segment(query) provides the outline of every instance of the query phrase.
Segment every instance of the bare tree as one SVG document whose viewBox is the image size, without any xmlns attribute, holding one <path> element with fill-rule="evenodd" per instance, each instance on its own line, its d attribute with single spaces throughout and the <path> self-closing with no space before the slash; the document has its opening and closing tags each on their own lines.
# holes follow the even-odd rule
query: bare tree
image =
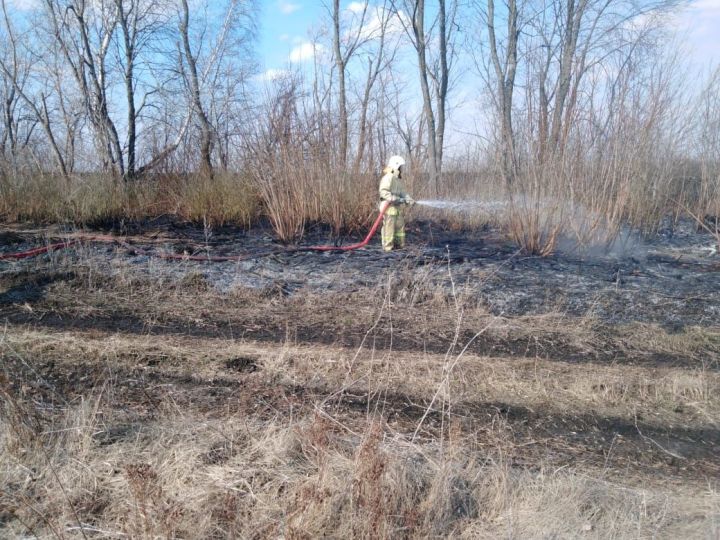
<svg viewBox="0 0 720 540">
<path fill-rule="evenodd" d="M 42 9 L 33 13 L 34 21 L 19 38 L 12 26 L 13 15 L 2 2 L 6 45 L 0 55 L 0 81 L 3 94 L 0 144 L 10 152 L 29 139 L 35 126 L 42 126 L 49 147 L 55 156 L 63 175 L 67 176 L 75 166 L 76 144 L 83 130 L 90 129 L 95 152 L 86 153 L 90 160 L 83 167 L 94 167 L 92 160 L 97 159 L 101 169 L 126 180 L 136 178 L 164 162 L 182 145 L 191 146 L 194 138 L 188 136 L 188 128 L 193 120 L 199 128 L 201 169 L 211 176 L 213 172 L 213 151 L 220 129 L 223 134 L 223 147 L 218 151 L 221 162 L 227 167 L 231 138 L 240 136 L 245 115 L 235 112 L 245 106 L 245 83 L 253 65 L 250 45 L 254 36 L 254 3 L 250 0 L 228 0 L 224 3 L 208 5 L 205 11 L 191 10 L 187 0 L 108 0 L 97 2 L 82 0 L 42 0 Z M 18 113 L 22 108 L 26 112 L 20 125 Z M 18 137 L 18 129 L 22 124 L 24 137 Z"/>
<path fill-rule="evenodd" d="M 182 9 L 178 28 L 182 43 L 180 51 L 180 63 L 181 71 L 189 89 L 192 108 L 195 116 L 200 125 L 201 140 L 200 145 L 201 170 L 211 179 L 213 175 L 212 154 L 212 141 L 213 135 L 211 126 L 201 99 L 201 91 L 197 65 L 197 53 L 193 52 L 190 42 L 189 27 L 190 14 L 187 0 L 181 0 Z"/>
<path fill-rule="evenodd" d="M 138 87 L 140 83 L 136 76 L 139 58 L 144 49 L 166 22 L 166 16 L 161 13 L 163 7 L 157 2 L 142 0 L 114 0 L 117 17 L 117 24 L 119 36 L 114 40 L 117 48 L 118 66 L 122 73 L 126 108 L 126 139 L 125 143 L 126 155 L 125 180 L 131 180 L 136 177 L 137 169 L 138 122 L 149 97 L 157 91 L 152 87 L 146 89 L 138 106 Z M 147 85 L 149 81 L 142 81 Z"/>
<path fill-rule="evenodd" d="M 112 171 L 116 177 L 131 180 L 153 168 L 178 147 L 189 122 L 181 121 L 178 137 L 157 150 L 140 166 L 138 156 L 141 122 L 146 107 L 157 108 L 159 103 L 150 101 L 168 82 L 167 78 L 157 79 L 158 71 L 147 66 L 162 63 L 164 48 L 163 40 L 169 35 L 161 30 L 166 27 L 171 16 L 167 3 L 157 0 L 112 0 L 108 2 L 93 3 L 77 0 L 69 3 L 58 0 L 44 0 L 45 18 L 49 32 L 63 59 L 62 65 L 52 66 L 56 81 L 58 96 L 62 96 L 61 72 L 69 71 L 82 103 L 86 119 L 93 132 L 97 154 L 104 170 Z M 60 98 L 60 104 L 69 134 L 74 133 L 82 119 L 65 109 L 66 101 Z M 118 82 L 125 101 L 124 105 L 115 98 Z M 139 67 L 145 67 L 143 76 L 138 78 L 137 71 Z M 125 128 L 123 137 L 118 126 Z M 74 138 L 68 141 L 74 146 Z"/>
<path fill-rule="evenodd" d="M 52 82 L 51 92 L 53 93 L 58 116 L 64 130 L 64 138 L 63 153 L 68 173 L 72 173 L 76 168 L 77 153 L 79 138 L 86 124 L 86 116 L 83 109 L 83 102 L 76 93 L 72 91 L 73 81 L 68 79 L 64 65 L 64 58 L 56 51 L 49 53 L 43 63 L 43 69 L 51 74 Z"/>
<path fill-rule="evenodd" d="M 500 12 L 496 11 L 494 0 L 482 0 L 472 4 L 477 17 L 479 32 L 471 44 L 471 50 L 481 50 L 474 57 L 476 67 L 486 83 L 498 117 L 503 175 L 510 186 L 517 173 L 519 154 L 514 110 L 524 107 L 524 126 L 532 138 L 526 141 L 534 148 L 534 154 L 541 162 L 551 155 L 563 152 L 583 94 L 583 85 L 589 72 L 609 65 L 618 57 L 626 63 L 661 24 L 651 16 L 669 9 L 678 3 L 674 0 L 654 0 L 639 2 L 628 0 L 556 0 L 539 4 L 526 1 L 508 0 Z M 517 71 L 522 71 L 527 81 L 525 96 L 515 95 Z M 644 26 L 635 22 L 643 18 Z M 489 61 L 482 56 L 486 50 Z"/>
<path fill-rule="evenodd" d="M 214 44 L 216 55 L 209 57 L 204 72 L 205 85 L 208 90 L 209 112 L 209 119 L 214 130 L 216 154 L 221 166 L 225 169 L 229 167 L 232 153 L 237 158 L 241 157 L 237 150 L 242 146 L 242 140 L 248 136 L 253 115 L 255 111 L 249 83 L 257 68 L 254 58 L 255 17 L 254 4 L 248 1 L 239 3 L 233 11 L 225 26 L 226 30 L 215 39 Z"/>
<path fill-rule="evenodd" d="M 212 102 L 219 97 L 218 92 L 225 88 L 236 88 L 235 85 L 223 85 L 220 79 L 231 74 L 225 68 L 231 61 L 237 77 L 242 78 L 252 63 L 252 56 L 247 47 L 254 35 L 254 14 L 251 3 L 240 0 L 230 0 L 225 4 L 217 4 L 222 22 L 216 32 L 211 32 L 210 27 L 216 26 L 209 21 L 207 16 L 199 20 L 199 30 L 194 33 L 191 28 L 191 18 L 187 0 L 181 0 L 178 28 L 180 42 L 177 46 L 179 58 L 179 70 L 189 95 L 189 99 L 192 113 L 199 125 L 200 137 L 200 155 L 201 171 L 209 177 L 213 177 L 213 149 L 217 135 L 217 127 L 211 124 L 209 113 Z M 244 58 L 239 58 L 244 52 Z"/>
<path fill-rule="evenodd" d="M 549 154 L 563 153 L 570 131 L 575 121 L 587 73 L 617 61 L 621 72 L 631 66 L 633 61 L 646 47 L 654 45 L 657 34 L 662 25 L 659 15 L 679 5 L 676 0 L 656 0 L 641 2 L 602 0 L 555 0 L 543 11 L 527 20 L 535 39 L 529 39 L 526 45 L 526 55 L 531 72 L 537 72 L 535 83 L 538 94 L 537 140 L 538 154 L 541 161 Z M 541 61 L 533 66 L 531 60 L 534 50 L 542 49 Z"/>
<path fill-rule="evenodd" d="M 450 74 L 454 52 L 455 20 L 458 9 L 457 0 L 439 0 L 435 17 L 429 25 L 430 33 L 426 32 L 426 0 L 403 0 L 402 3 L 394 2 L 397 15 L 404 26 L 417 55 L 420 84 L 423 100 L 423 111 L 427 131 L 430 183 L 433 189 L 437 189 L 438 179 L 442 171 L 447 104 L 447 99 L 450 82 Z M 431 39 L 437 42 L 437 57 L 429 55 Z M 405 12 L 410 13 L 410 21 L 406 22 Z"/>
<path fill-rule="evenodd" d="M 338 80 L 338 111 L 340 127 L 339 139 L 340 143 L 339 151 L 340 163 L 344 169 L 347 160 L 349 139 L 348 126 L 347 90 L 346 75 L 347 66 L 356 52 L 368 38 L 365 27 L 369 6 L 367 2 L 363 3 L 358 20 L 353 21 L 355 27 L 344 33 L 341 23 L 341 12 L 339 0 L 333 0 L 332 8 L 333 44 L 333 51 Z"/>
<path fill-rule="evenodd" d="M 507 7 L 507 23 L 504 54 L 502 54 L 495 28 L 496 17 L 494 0 L 487 0 L 487 10 L 486 23 L 491 60 L 496 80 L 497 91 L 494 96 L 500 119 L 500 130 L 502 161 L 502 170 L 507 186 L 512 183 L 516 173 L 515 139 L 512 120 L 513 100 L 518 62 L 518 40 L 520 35 L 518 22 L 519 12 L 516 0 L 508 0 Z"/>
<path fill-rule="evenodd" d="M 344 167 L 347 155 L 348 137 L 348 123 L 346 103 L 346 88 L 345 79 L 346 59 L 341 50 L 341 44 L 340 13 L 339 0 L 333 0 L 333 12 L 332 10 L 334 55 L 338 74 L 338 100 L 340 131 L 340 163 Z M 364 11 L 367 9 L 367 4 L 365 4 Z"/>
<path fill-rule="evenodd" d="M 24 88 L 27 77 L 27 70 L 19 74 L 19 67 L 16 58 L 16 48 L 14 44 L 15 40 L 7 13 L 5 0 L 2 0 L 3 21 L 4 25 L 3 39 L 0 43 L 2 49 L 0 61 L 7 70 L 0 71 L 0 77 L 2 84 L 0 97 L 2 101 L 0 107 L 2 114 L 2 131 L 0 135 L 0 156 L 6 161 L 15 162 L 17 148 L 19 125 L 18 115 L 20 98 L 16 86 Z"/>
<path fill-rule="evenodd" d="M 48 93 L 45 86 L 41 86 L 36 94 L 31 94 L 27 84 L 29 64 L 28 59 L 21 61 L 21 54 L 19 40 L 13 29 L 8 13 L 5 0 L 0 0 L 3 13 L 3 20 L 9 48 L 9 58 L 0 57 L 0 68 L 8 85 L 14 90 L 11 94 L 14 100 L 16 95 L 23 100 L 36 119 L 42 126 L 59 169 L 63 177 L 68 178 L 69 173 L 65 160 L 54 131 L 53 122 L 48 104 Z M 16 126 L 13 117 L 8 117 L 10 130 L 14 130 Z M 16 130 L 7 137 L 12 137 L 11 144 L 15 146 L 16 136 Z"/>
<path fill-rule="evenodd" d="M 109 86 L 107 62 L 115 30 L 119 19 L 116 4 L 89 4 L 82 0 L 76 0 L 68 5 L 60 0 L 45 0 L 45 5 L 55 42 L 62 52 L 82 96 L 87 114 L 96 136 L 97 146 L 105 170 L 112 170 L 119 178 L 125 176 L 125 161 L 116 124 L 111 116 L 108 92 Z"/>
<path fill-rule="evenodd" d="M 388 35 L 389 28 L 394 16 L 392 12 L 388 7 L 388 3 L 384 2 L 382 6 L 376 7 L 377 24 L 376 35 L 370 36 L 377 45 L 366 55 L 367 69 L 360 99 L 360 111 L 358 121 L 357 149 L 353 167 L 355 174 L 359 171 L 368 143 L 368 128 L 369 120 L 368 115 L 372 93 L 381 74 L 391 68 L 397 49 L 397 43 L 393 46 Z"/>
</svg>

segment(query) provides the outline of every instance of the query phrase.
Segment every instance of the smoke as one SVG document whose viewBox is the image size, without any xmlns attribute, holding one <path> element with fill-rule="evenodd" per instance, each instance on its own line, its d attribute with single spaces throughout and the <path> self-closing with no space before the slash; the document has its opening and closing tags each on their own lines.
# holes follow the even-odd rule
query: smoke
<svg viewBox="0 0 720 540">
<path fill-rule="evenodd" d="M 622 226 L 619 230 L 609 230 L 605 228 L 599 227 L 590 234 L 584 234 L 575 229 L 566 230 L 558 237 L 556 249 L 562 253 L 576 255 L 584 258 L 591 259 L 602 257 L 612 257 L 622 259 L 630 257 L 635 259 L 644 260 L 649 252 L 649 245 L 645 242 L 640 233 L 626 226 Z"/>
<path fill-rule="evenodd" d="M 494 213 L 504 210 L 509 202 L 500 200 L 490 201 L 464 201 L 442 200 L 417 200 L 416 204 L 433 208 L 449 210 L 459 212 L 466 212 L 466 213 L 479 211 L 483 212 Z"/>
<path fill-rule="evenodd" d="M 556 240 L 556 249 L 561 252 L 591 258 L 605 256 L 643 258 L 647 252 L 647 246 L 640 234 L 626 225 L 613 227 L 605 218 L 589 210 L 580 204 L 548 198 L 536 199 L 520 195 L 515 197 L 515 206 L 508 200 L 490 200 L 486 201 L 429 199 L 417 200 L 416 205 L 468 215 L 477 214 L 488 214 L 499 218 L 508 217 L 507 212 L 514 208 L 515 213 L 524 208 L 527 214 L 535 216 L 541 227 L 551 228 L 560 225 L 560 232 Z"/>
</svg>

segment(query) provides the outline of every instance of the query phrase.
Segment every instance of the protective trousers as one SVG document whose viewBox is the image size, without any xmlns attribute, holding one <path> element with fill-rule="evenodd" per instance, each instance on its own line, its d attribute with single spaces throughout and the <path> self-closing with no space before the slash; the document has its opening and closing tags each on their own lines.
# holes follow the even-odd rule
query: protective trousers
<svg viewBox="0 0 720 540">
<path fill-rule="evenodd" d="M 383 220 L 383 224 L 381 232 L 382 246 L 385 251 L 390 251 L 395 247 L 403 248 L 405 244 L 405 226 L 404 217 L 401 210 L 395 207 L 390 207 L 386 212 Z"/>
</svg>

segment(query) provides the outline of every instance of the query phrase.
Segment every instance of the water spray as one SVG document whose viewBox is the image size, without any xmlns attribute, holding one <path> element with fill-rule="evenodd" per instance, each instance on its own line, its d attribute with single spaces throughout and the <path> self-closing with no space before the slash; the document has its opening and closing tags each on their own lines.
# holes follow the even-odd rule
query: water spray
<svg viewBox="0 0 720 540">
<path fill-rule="evenodd" d="M 415 204 L 438 209 L 449 210 L 459 212 L 470 212 L 474 211 L 495 212 L 501 211 L 507 206 L 508 202 L 499 200 L 491 201 L 464 201 L 442 200 L 418 200 Z"/>
</svg>

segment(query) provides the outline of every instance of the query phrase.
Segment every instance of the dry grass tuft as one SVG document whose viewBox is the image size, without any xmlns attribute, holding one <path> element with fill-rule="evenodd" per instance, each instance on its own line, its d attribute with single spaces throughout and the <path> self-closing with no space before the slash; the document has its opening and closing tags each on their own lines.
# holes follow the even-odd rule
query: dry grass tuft
<svg viewBox="0 0 720 540">
<path fill-rule="evenodd" d="M 655 325 L 606 326 L 588 316 L 579 320 L 559 313 L 513 318 L 491 316 L 458 287 L 449 295 L 434 287 L 427 275 L 390 276 L 392 287 L 358 291 L 341 298 L 304 292 L 288 297 L 238 290 L 231 294 L 218 294 L 197 274 L 182 282 L 154 282 L 139 272 L 121 271 L 114 278 L 77 264 L 75 280 L 51 282 L 31 308 L 42 315 L 36 328 L 8 324 L 0 343 L 0 536 L 135 538 L 279 538 L 355 537 L 564 538 L 712 537 L 720 532 L 720 496 L 714 481 L 700 476 L 716 467 L 710 445 L 696 441 L 717 432 L 719 375 L 711 359 L 720 346 L 717 328 L 688 328 L 672 334 Z M 50 314 L 58 320 L 110 321 L 109 327 L 60 331 L 41 328 Z M 689 433 L 699 448 L 676 467 L 663 433 L 676 442 Z M 316 343 L 321 330 L 332 335 L 353 334 L 360 344 Z M 249 334 L 217 332 L 219 328 L 266 330 L 255 342 Z M 487 349 L 464 349 L 471 336 L 487 340 Z M 428 350 L 440 338 L 453 345 L 445 351 Z M 647 361 L 650 355 L 678 360 L 678 365 Z M 498 345 L 509 346 L 508 353 L 489 353 Z M 625 442 L 612 433 L 618 425 Z"/>
<path fill-rule="evenodd" d="M 176 215 L 187 220 L 212 226 L 219 226 L 233 224 L 248 228 L 257 221 L 260 211 L 258 189 L 245 174 L 217 173 L 210 179 L 201 175 L 169 176 L 160 180 L 158 190 L 164 200 L 165 212 Z"/>
<path fill-rule="evenodd" d="M 255 222 L 260 211 L 257 189 L 243 175 L 217 174 L 212 181 L 202 176 L 166 175 L 125 183 L 103 174 L 76 175 L 67 180 L 48 175 L 17 175 L 0 182 L 0 216 L 6 221 L 56 222 L 94 225 L 106 222 L 152 218 L 168 214 L 181 219 L 213 225 L 233 224 L 248 227 Z"/>
<path fill-rule="evenodd" d="M 261 424 L 237 414 L 215 418 L 171 411 L 172 405 L 140 425 L 134 435 L 101 444 L 114 419 L 110 404 L 100 394 L 79 406 L 68 407 L 57 418 L 53 428 L 20 437 L 14 450 L 7 444 L 7 432 L 16 429 L 16 421 L 4 414 L 0 503 L 4 515 L 3 534 L 79 536 L 81 531 L 95 537 L 215 537 L 248 538 L 267 537 L 310 538 L 327 535 L 342 537 L 405 538 L 455 535 L 463 538 L 518 537 L 562 537 L 617 538 L 676 534 L 718 533 L 718 494 L 710 492 L 692 496 L 697 520 L 677 520 L 690 502 L 682 492 L 669 493 L 652 486 L 632 489 L 570 471 L 539 469 L 534 471 L 510 468 L 501 446 L 481 453 L 472 441 L 457 435 L 441 444 L 416 445 L 369 417 L 360 432 L 346 430 L 336 419 L 313 416 Z M 231 449 L 220 459 L 207 460 L 207 449 L 220 447 Z"/>
</svg>

